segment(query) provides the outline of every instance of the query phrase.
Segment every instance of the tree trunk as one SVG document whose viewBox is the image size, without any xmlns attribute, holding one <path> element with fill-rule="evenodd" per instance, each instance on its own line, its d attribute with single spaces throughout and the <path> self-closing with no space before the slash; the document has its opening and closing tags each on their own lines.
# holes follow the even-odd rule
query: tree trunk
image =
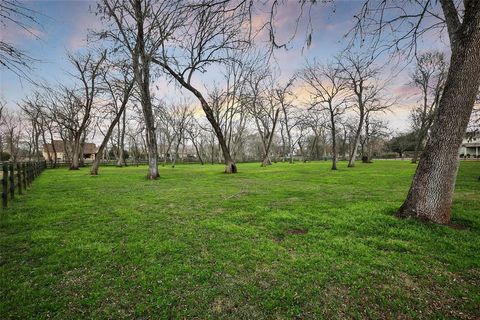
<svg viewBox="0 0 480 320">
<path fill-rule="evenodd" d="M 85 166 L 84 151 L 86 136 L 84 133 L 80 142 L 80 147 L 78 151 L 79 167 L 83 167 Z"/>
<path fill-rule="evenodd" d="M 335 121 L 333 113 L 331 113 L 331 125 L 332 145 L 332 166 L 331 170 L 337 170 L 337 159 L 336 140 L 336 134 Z"/>
<path fill-rule="evenodd" d="M 44 145 L 45 145 L 47 153 L 47 160 L 50 165 L 51 167 L 52 165 L 52 157 L 49 149 L 47 143 L 45 134 L 45 130 L 42 130 L 42 140 Z"/>
<path fill-rule="evenodd" d="M 58 157 L 56 149 L 54 142 L 53 134 L 50 128 L 48 129 L 52 146 L 53 156 L 53 167 L 57 167 L 57 157 Z"/>
<path fill-rule="evenodd" d="M 81 146 L 80 147 L 80 142 L 78 138 L 75 138 L 73 143 L 72 150 L 72 159 L 71 164 L 69 168 L 69 170 L 79 170 L 79 157 Z"/>
<path fill-rule="evenodd" d="M 196 143 L 193 142 L 193 139 L 192 142 L 194 146 L 197 156 L 202 166 L 203 164 L 204 166 L 204 161 L 198 147 Z"/>
<path fill-rule="evenodd" d="M 181 137 L 180 136 L 175 146 L 175 150 L 173 154 L 172 167 L 173 168 L 175 168 L 176 163 L 178 156 L 178 152 L 181 141 Z"/>
<path fill-rule="evenodd" d="M 474 15 L 471 11 L 470 16 L 466 14 L 461 28 L 457 33 L 458 37 L 453 42 L 450 66 L 443 94 L 436 113 L 431 131 L 431 135 L 422 154 L 410 189 L 407 198 L 397 213 L 398 217 L 414 217 L 424 221 L 431 221 L 442 224 L 450 223 L 452 200 L 458 166 L 458 151 L 469 120 L 480 85 L 480 16 L 477 11 Z M 474 20 L 470 22 L 466 19 Z"/>
<path fill-rule="evenodd" d="M 122 151 L 121 155 L 122 161 L 124 166 L 127 166 L 125 154 L 124 150 L 125 148 L 125 142 L 126 124 L 126 118 L 127 110 L 125 109 L 123 113 L 122 122 L 122 130 L 120 146 Z"/>
<path fill-rule="evenodd" d="M 145 123 L 146 137 L 146 146 L 148 157 L 148 170 L 147 179 L 153 180 L 159 178 L 158 163 L 158 155 L 154 117 L 152 108 L 150 90 L 150 70 L 151 56 L 147 56 L 145 46 L 146 41 L 144 33 L 144 18 L 142 10 L 142 2 L 137 0 L 133 3 L 136 18 L 137 32 L 136 46 L 132 55 L 133 61 L 133 67 L 136 80 L 139 88 L 141 99 L 141 105 Z"/>
<path fill-rule="evenodd" d="M 269 155 L 269 150 L 270 150 L 273 139 L 274 134 L 279 115 L 280 109 L 276 109 L 274 117 L 273 120 L 272 129 L 268 136 L 268 141 L 265 143 L 257 120 L 257 126 L 262 139 L 262 141 L 264 148 L 264 156 L 262 160 L 262 165 L 260 166 L 264 167 L 272 164 Z"/>
<path fill-rule="evenodd" d="M 359 145 L 361 132 L 363 126 L 364 116 L 361 108 L 359 123 L 357 129 L 355 133 L 355 137 L 353 147 L 349 159 L 348 167 L 355 167 L 356 156 L 358 148 L 358 143 Z"/>
<path fill-rule="evenodd" d="M 123 110 L 122 115 L 122 123 L 118 122 L 118 128 L 119 132 L 118 137 L 118 144 L 117 142 L 118 148 L 118 157 L 116 166 L 119 167 L 126 165 L 125 157 L 124 152 L 124 140 L 125 136 L 126 118 L 126 110 Z"/>
</svg>

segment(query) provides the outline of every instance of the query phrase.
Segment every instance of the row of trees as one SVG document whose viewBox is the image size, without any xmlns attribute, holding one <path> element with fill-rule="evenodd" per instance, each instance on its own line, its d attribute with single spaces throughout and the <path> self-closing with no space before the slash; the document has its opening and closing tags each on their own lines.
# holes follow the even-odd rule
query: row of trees
<svg viewBox="0 0 480 320">
<path fill-rule="evenodd" d="M 235 69 L 233 65 L 226 77 L 228 85 L 225 91 L 217 87 L 207 96 L 215 118 L 235 161 L 260 160 L 264 166 L 271 164 L 272 159 L 292 162 L 295 156 L 305 160 L 313 159 L 338 158 L 348 159 L 357 140 L 356 131 L 358 120 L 355 113 L 355 103 L 349 99 L 347 87 L 344 88 L 345 99 L 341 114 L 336 115 L 332 124 L 324 104 L 310 98 L 304 104 L 294 93 L 292 79 L 285 84 L 276 83 L 268 69 L 264 68 L 262 73 L 247 72 L 233 83 Z M 134 159 L 148 154 L 147 133 L 133 80 L 102 54 L 93 54 L 70 56 L 71 63 L 78 68 L 73 86 L 44 87 L 19 103 L 21 114 L 17 114 L 12 122 L 19 128 L 24 128 L 23 141 L 31 141 L 30 157 L 39 157 L 42 144 L 52 144 L 52 149 L 46 149 L 46 159 L 54 165 L 57 158 L 54 140 L 61 140 L 72 169 L 77 169 L 81 165 L 84 143 L 93 138 L 101 142 L 92 169 L 92 174 L 98 174 L 98 165 L 108 150 L 113 150 L 120 166 L 124 160 L 123 152 L 126 148 Z M 215 163 L 224 161 L 223 153 L 213 130 L 191 101 L 167 103 L 155 97 L 152 101 L 153 119 L 158 158 L 175 165 L 180 149 L 190 151 L 201 162 L 210 161 Z M 361 154 L 366 162 L 377 139 L 388 135 L 384 124 L 379 120 L 368 121 L 360 136 Z M 17 135 L 15 151 L 10 152 L 15 162 L 19 149 L 20 135 Z M 5 130 L 5 137 L 13 136 Z M 332 131 L 331 124 L 339 128 Z"/>
</svg>

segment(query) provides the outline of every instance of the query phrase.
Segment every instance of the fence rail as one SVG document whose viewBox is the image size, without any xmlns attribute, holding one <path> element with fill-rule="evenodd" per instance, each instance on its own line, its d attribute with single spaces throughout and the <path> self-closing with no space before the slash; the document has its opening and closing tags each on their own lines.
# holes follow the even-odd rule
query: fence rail
<svg viewBox="0 0 480 320">
<path fill-rule="evenodd" d="M 46 161 L 42 162 L 32 162 L 10 163 L 5 163 L 1 164 L 1 188 L 2 208 L 7 208 L 9 202 L 14 200 L 16 192 L 21 196 L 31 184 L 40 174 L 46 167 Z"/>
</svg>

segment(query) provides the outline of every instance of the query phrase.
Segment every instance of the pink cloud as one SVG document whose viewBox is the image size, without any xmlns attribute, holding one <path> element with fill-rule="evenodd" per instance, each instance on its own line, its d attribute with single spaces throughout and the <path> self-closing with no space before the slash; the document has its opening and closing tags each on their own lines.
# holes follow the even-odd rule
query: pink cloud
<svg viewBox="0 0 480 320">
<path fill-rule="evenodd" d="M 89 30 L 92 30 L 100 28 L 102 24 L 101 23 L 100 18 L 90 11 L 90 8 L 86 6 L 78 7 L 75 18 L 67 22 L 71 24 L 71 31 L 69 36 L 67 40 L 67 48 L 70 50 L 77 50 L 86 46 Z"/>
</svg>

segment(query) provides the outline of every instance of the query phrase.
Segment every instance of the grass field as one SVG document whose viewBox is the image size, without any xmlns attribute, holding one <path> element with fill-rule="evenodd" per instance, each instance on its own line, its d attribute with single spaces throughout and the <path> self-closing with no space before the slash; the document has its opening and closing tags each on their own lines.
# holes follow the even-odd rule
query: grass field
<svg viewBox="0 0 480 320">
<path fill-rule="evenodd" d="M 146 167 L 102 168 L 99 177 L 90 177 L 87 168 L 72 172 L 64 169 L 46 170 L 25 195 L 17 199 L 9 209 L 0 211 L 0 318 L 35 319 L 137 318 L 142 319 L 185 318 L 212 319 L 373 318 L 405 319 L 416 318 L 439 319 L 443 318 L 480 319 L 480 162 L 463 162 L 460 168 L 455 195 L 453 221 L 455 228 L 398 219 L 392 216 L 406 195 L 415 167 L 406 161 L 379 161 L 349 169 L 341 162 L 337 173 L 329 170 L 330 163 L 278 164 L 262 169 L 258 164 L 241 164 L 237 175 L 222 175 L 223 165 L 189 165 L 161 168 L 161 178 L 156 181 L 145 181 Z"/>
</svg>

